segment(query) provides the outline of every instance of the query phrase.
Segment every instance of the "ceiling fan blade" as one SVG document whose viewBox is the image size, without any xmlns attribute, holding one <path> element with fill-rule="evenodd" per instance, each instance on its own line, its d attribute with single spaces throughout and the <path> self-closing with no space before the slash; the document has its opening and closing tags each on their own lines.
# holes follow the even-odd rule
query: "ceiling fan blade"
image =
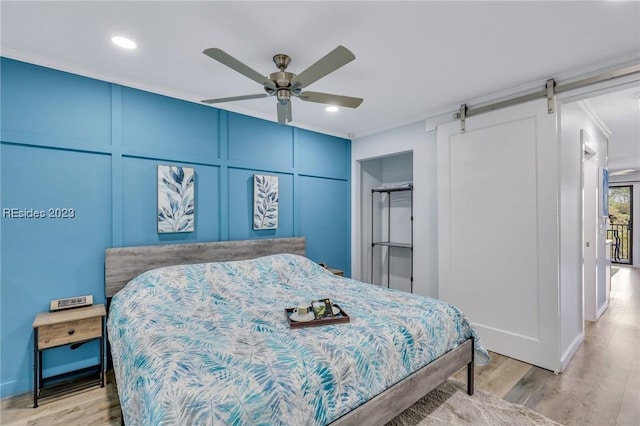
<svg viewBox="0 0 640 426">
<path fill-rule="evenodd" d="M 222 98 L 202 100 L 201 102 L 209 104 L 226 102 L 244 100 L 262 98 L 270 96 L 269 94 L 264 93 L 262 94 L 257 94 L 238 96 Z"/>
<path fill-rule="evenodd" d="M 290 101 L 285 104 L 278 102 L 277 106 L 278 122 L 280 124 L 284 124 L 292 121 L 292 110 L 291 103 Z"/>
<path fill-rule="evenodd" d="M 245 64 L 241 62 L 219 48 L 208 48 L 203 51 L 204 54 L 236 71 L 261 84 L 274 90 L 276 89 L 275 84 L 265 76 L 261 74 Z"/>
<path fill-rule="evenodd" d="M 278 123 L 280 124 L 284 124 L 286 123 L 287 115 L 287 105 L 282 103 L 278 102 L 277 107 L 277 111 Z"/>
<path fill-rule="evenodd" d="M 333 50 L 296 76 L 292 81 L 292 89 L 301 88 L 305 87 L 320 79 L 355 59 L 355 55 L 346 48 L 342 46 L 339 46 Z"/>
<path fill-rule="evenodd" d="M 340 106 L 351 108 L 356 108 L 363 102 L 363 98 L 358 98 L 325 93 L 317 92 L 307 91 L 301 93 L 297 96 L 304 101 L 312 102 L 335 105 Z"/>
</svg>

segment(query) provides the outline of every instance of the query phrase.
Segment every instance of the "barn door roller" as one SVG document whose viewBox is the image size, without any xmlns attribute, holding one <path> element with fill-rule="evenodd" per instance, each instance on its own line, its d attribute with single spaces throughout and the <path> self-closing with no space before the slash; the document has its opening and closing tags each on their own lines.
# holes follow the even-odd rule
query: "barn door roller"
<svg viewBox="0 0 640 426">
<path fill-rule="evenodd" d="M 461 131 L 465 133 L 465 129 L 466 123 L 465 121 L 466 119 L 467 105 L 463 103 L 460 107 L 459 111 L 457 114 L 458 117 L 461 121 Z"/>
<path fill-rule="evenodd" d="M 555 103 L 555 92 L 554 92 L 556 84 L 554 79 L 549 79 L 546 83 L 546 92 L 547 104 L 548 114 L 553 114 L 555 109 L 554 107 Z"/>
</svg>

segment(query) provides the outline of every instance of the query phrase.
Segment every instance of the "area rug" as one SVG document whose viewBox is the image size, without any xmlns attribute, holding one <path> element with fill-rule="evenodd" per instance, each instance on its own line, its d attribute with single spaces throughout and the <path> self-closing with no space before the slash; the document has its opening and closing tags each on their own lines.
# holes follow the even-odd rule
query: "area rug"
<svg viewBox="0 0 640 426">
<path fill-rule="evenodd" d="M 466 385 L 454 379 L 449 379 L 444 383 L 410 407 L 399 416 L 387 424 L 387 426 L 422 426 L 441 425 L 456 426 L 460 425 L 523 426 L 529 425 L 542 426 L 552 425 L 559 426 L 560 424 L 524 406 L 510 403 L 492 394 L 476 389 L 473 397 L 466 394 Z"/>
</svg>

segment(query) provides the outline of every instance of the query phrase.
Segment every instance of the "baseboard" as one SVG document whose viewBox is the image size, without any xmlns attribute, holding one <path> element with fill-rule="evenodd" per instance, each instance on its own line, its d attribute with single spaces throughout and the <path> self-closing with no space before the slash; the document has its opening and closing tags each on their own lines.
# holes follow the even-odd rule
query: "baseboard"
<svg viewBox="0 0 640 426">
<path fill-rule="evenodd" d="M 577 335 L 562 356 L 560 362 L 560 372 L 564 371 L 584 340 L 584 333 L 579 333 L 581 334 Z"/>
<path fill-rule="evenodd" d="M 603 313 L 607 310 L 609 301 L 607 299 L 604 304 L 597 310 L 596 315 L 596 320 L 600 318 Z"/>
<path fill-rule="evenodd" d="M 9 381 L 1 383 L 0 384 L 0 399 L 3 399 L 8 398 L 12 396 L 17 393 L 16 389 L 18 380 L 11 380 L 13 381 Z"/>
</svg>

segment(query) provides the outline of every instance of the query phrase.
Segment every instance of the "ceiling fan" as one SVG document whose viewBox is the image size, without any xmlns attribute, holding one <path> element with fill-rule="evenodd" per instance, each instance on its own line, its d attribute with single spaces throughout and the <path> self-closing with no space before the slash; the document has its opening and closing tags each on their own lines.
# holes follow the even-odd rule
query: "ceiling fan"
<svg viewBox="0 0 640 426">
<path fill-rule="evenodd" d="M 286 54 L 277 54 L 272 58 L 279 71 L 264 76 L 220 49 L 216 48 L 210 48 L 203 50 L 204 54 L 264 86 L 265 93 L 204 100 L 201 102 L 209 104 L 268 97 L 275 95 L 278 101 L 277 108 L 278 123 L 282 124 L 292 121 L 291 96 L 297 97 L 304 101 L 356 108 L 362 103 L 364 99 L 325 93 L 301 90 L 355 59 L 355 55 L 343 46 L 339 46 L 333 50 L 298 75 L 285 71 L 292 59 Z"/>
</svg>

